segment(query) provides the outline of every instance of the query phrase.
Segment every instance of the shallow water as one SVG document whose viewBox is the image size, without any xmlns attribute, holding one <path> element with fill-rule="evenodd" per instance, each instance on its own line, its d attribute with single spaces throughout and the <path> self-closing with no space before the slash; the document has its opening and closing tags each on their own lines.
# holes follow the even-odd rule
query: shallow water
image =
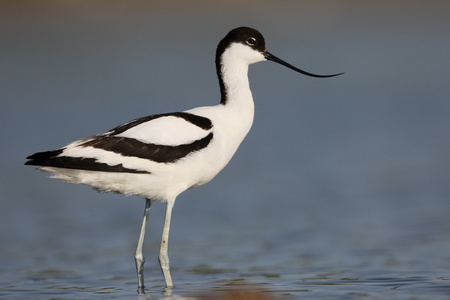
<svg viewBox="0 0 450 300">
<path fill-rule="evenodd" d="M 170 298 L 216 296 L 223 291 L 252 289 L 276 299 L 448 299 L 450 294 L 450 136 L 450 88 L 447 82 L 450 74 L 449 5 L 447 1 L 426 5 L 420 1 L 372 2 L 329 1 L 314 4 L 288 0 L 282 7 L 275 1 L 205 5 L 196 2 L 188 7 L 181 3 L 163 4 L 133 2 L 106 4 L 98 1 L 86 3 L 70 2 L 23 6 L 3 4 L 0 14 L 2 46 L 0 50 L 1 109 L 0 114 L 3 165 L 0 171 L 0 299 L 94 299 L 167 298 L 157 258 L 165 206 L 159 202 L 152 206 L 144 250 L 146 295 L 138 295 L 133 255 L 144 207 L 143 199 L 112 194 L 100 194 L 84 187 L 48 179 L 46 175 L 23 165 L 27 154 L 57 148 L 74 140 L 103 131 L 140 116 L 216 103 L 219 97 L 212 56 L 217 42 L 230 28 L 250 24 L 264 33 L 270 52 L 310 72 L 324 73 L 347 72 L 341 77 L 324 80 L 303 77 L 274 64 L 262 63 L 250 67 L 250 80 L 256 104 L 256 116 L 252 130 L 229 165 L 208 185 L 181 194 L 174 208 L 169 251 L 174 285 Z"/>
</svg>

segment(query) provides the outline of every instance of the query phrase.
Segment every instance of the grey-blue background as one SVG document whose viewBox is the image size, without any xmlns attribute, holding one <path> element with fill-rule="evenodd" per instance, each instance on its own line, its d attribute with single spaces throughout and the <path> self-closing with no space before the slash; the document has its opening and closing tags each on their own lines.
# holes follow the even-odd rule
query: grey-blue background
<svg viewBox="0 0 450 300">
<path fill-rule="evenodd" d="M 324 80 L 306 77 L 268 61 L 251 66 L 249 75 L 256 106 L 255 124 L 230 164 L 209 185 L 183 193 L 175 204 L 169 249 L 176 296 L 190 296 L 238 287 L 253 287 L 277 298 L 346 299 L 352 298 L 381 299 L 446 299 L 450 293 L 450 81 L 450 2 L 444 1 L 91 1 L 1 1 L 0 6 L 0 124 L 2 165 L 0 171 L 0 298 L 129 298 L 135 295 L 136 284 L 133 254 L 145 202 L 139 198 L 97 193 L 89 188 L 48 179 L 46 175 L 24 166 L 25 157 L 35 152 L 58 148 L 76 139 L 104 131 L 135 118 L 155 113 L 176 111 L 218 103 L 219 97 L 214 62 L 215 45 L 231 28 L 246 25 L 262 31 L 270 52 L 307 71 L 321 74 L 345 72 L 342 76 Z M 145 248 L 147 285 L 150 295 L 159 297 L 164 283 L 156 260 L 165 205 L 155 204 L 151 211 Z"/>
</svg>

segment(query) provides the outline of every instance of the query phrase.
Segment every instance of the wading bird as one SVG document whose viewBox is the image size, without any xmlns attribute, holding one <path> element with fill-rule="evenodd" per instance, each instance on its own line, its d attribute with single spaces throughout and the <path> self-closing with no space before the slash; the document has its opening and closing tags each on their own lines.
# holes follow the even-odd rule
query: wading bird
<svg viewBox="0 0 450 300">
<path fill-rule="evenodd" d="M 143 247 L 146 224 L 151 204 L 157 200 L 167 203 L 159 256 L 159 260 L 167 288 L 171 288 L 173 284 L 170 273 L 168 251 L 168 243 L 172 209 L 178 195 L 184 191 L 207 183 L 221 171 L 230 160 L 250 129 L 254 115 L 254 104 L 248 78 L 248 68 L 250 64 L 267 60 L 273 61 L 305 75 L 322 78 L 336 76 L 343 73 L 328 75 L 317 75 L 303 71 L 283 61 L 267 51 L 264 38 L 257 30 L 246 27 L 239 27 L 229 32 L 220 42 L 216 51 L 216 69 L 220 87 L 221 98 L 219 105 L 200 107 L 181 112 L 157 114 L 136 119 L 115 128 L 107 132 L 82 139 L 56 150 L 36 153 L 28 157 L 27 165 L 38 165 L 40 170 L 50 173 L 51 177 L 73 183 L 86 184 L 101 192 L 114 192 L 126 195 L 137 195 L 146 199 L 145 210 L 135 255 L 139 292 L 144 293 L 143 268 L 144 264 Z"/>
</svg>

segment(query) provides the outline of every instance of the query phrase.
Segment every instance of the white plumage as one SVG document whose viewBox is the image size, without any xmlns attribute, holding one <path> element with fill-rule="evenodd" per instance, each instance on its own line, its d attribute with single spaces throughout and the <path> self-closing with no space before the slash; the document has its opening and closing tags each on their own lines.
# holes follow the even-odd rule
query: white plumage
<svg viewBox="0 0 450 300">
<path fill-rule="evenodd" d="M 167 250 L 171 213 L 176 197 L 187 189 L 202 185 L 210 181 L 229 162 L 253 124 L 254 105 L 247 74 L 249 65 L 260 61 L 271 60 L 286 66 L 298 72 L 315 77 L 329 77 L 338 75 L 316 75 L 305 72 L 290 65 L 266 51 L 264 37 L 257 31 L 246 26 L 231 30 L 219 44 L 216 54 L 216 66 L 221 92 L 221 102 L 217 105 L 196 108 L 183 112 L 154 115 L 134 120 L 104 133 L 76 141 L 58 150 L 37 153 L 29 157 L 26 164 L 39 166 L 40 170 L 50 173 L 52 177 L 70 182 L 88 185 L 102 192 L 115 192 L 127 195 L 137 195 L 146 198 L 146 206 L 137 248 L 135 254 L 139 288 L 139 292 L 144 292 L 143 269 L 144 260 L 142 250 L 148 213 L 153 201 L 158 200 L 167 203 L 166 215 L 159 258 L 167 288 L 172 287 Z"/>
</svg>

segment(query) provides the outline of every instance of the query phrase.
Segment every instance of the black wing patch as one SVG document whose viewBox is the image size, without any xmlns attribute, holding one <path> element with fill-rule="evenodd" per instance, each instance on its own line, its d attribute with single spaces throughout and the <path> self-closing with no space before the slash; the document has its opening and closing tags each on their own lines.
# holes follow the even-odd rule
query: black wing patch
<svg viewBox="0 0 450 300">
<path fill-rule="evenodd" d="M 213 137 L 213 133 L 209 133 L 206 137 L 195 141 L 189 144 L 185 144 L 173 146 L 161 145 L 146 143 L 131 138 L 111 136 L 101 136 L 95 139 L 85 142 L 79 146 L 85 147 L 89 146 L 120 154 L 124 156 L 128 156 L 151 160 L 152 161 L 162 163 L 172 163 L 184 157 L 193 152 L 198 151 L 208 146 Z"/>
<path fill-rule="evenodd" d="M 136 170 L 134 169 L 124 168 L 122 164 L 113 165 L 109 165 L 105 163 L 101 163 L 97 162 L 94 158 L 70 157 L 64 156 L 56 156 L 63 152 L 63 149 L 51 151 L 39 152 L 27 157 L 27 159 L 31 159 L 24 164 L 27 165 L 45 166 L 54 167 L 71 169 L 88 170 L 95 171 L 116 172 L 139 173 L 145 174 L 149 174 L 151 172 Z"/>
</svg>

